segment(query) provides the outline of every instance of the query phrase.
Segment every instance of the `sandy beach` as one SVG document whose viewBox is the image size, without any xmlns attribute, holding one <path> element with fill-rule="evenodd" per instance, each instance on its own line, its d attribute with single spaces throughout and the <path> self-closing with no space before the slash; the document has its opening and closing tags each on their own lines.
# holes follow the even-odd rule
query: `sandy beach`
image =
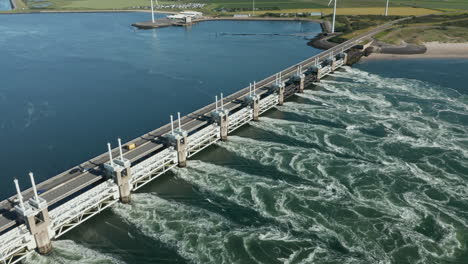
<svg viewBox="0 0 468 264">
<path fill-rule="evenodd" d="M 388 54 L 374 53 L 367 57 L 363 57 L 364 60 L 397 59 L 404 59 L 427 58 L 468 58 L 468 43 L 445 43 L 433 42 L 423 43 L 427 48 L 426 53 L 420 54 L 407 55 L 393 54 Z"/>
</svg>

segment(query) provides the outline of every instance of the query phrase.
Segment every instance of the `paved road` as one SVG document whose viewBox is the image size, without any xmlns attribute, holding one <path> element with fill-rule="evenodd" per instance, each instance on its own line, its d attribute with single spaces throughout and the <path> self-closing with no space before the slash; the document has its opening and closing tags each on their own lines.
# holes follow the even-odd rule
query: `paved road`
<svg viewBox="0 0 468 264">
<path fill-rule="evenodd" d="M 47 190 L 39 195 L 48 201 L 49 206 L 53 205 L 65 198 L 84 189 L 92 184 L 104 179 L 101 165 L 108 161 L 108 154 L 104 153 L 78 166 L 53 177 L 48 180 L 38 184 L 38 189 Z M 134 163 L 147 155 L 158 151 L 164 148 L 159 139 L 163 135 L 170 132 L 170 123 L 159 128 L 131 141 L 138 146 L 133 150 L 124 150 L 124 156 Z M 322 60 L 330 57 L 330 55 L 346 50 L 364 40 L 386 29 L 398 20 L 378 27 L 352 40 L 345 42 L 282 71 L 282 75 L 285 79 L 295 74 L 299 65 L 306 67 L 313 65 L 316 59 Z M 207 124 L 210 114 L 215 108 L 215 104 L 213 103 L 181 118 L 182 128 L 190 133 Z M 16 224 L 16 215 L 12 209 L 12 205 L 14 197 L 8 199 L 0 202 L 0 233 Z M 241 100 L 249 93 L 249 88 L 247 87 L 239 91 L 226 97 L 225 100 L 225 107 L 231 110 L 236 108 L 241 104 Z M 261 94 L 266 92 L 265 88 L 275 82 L 275 75 L 273 75 L 257 83 L 257 94 Z M 32 196 L 32 190 L 30 188 L 22 193 L 26 200 Z M 118 149 L 113 149 L 113 156 L 118 156 Z M 81 171 L 86 168 L 86 172 Z"/>
</svg>

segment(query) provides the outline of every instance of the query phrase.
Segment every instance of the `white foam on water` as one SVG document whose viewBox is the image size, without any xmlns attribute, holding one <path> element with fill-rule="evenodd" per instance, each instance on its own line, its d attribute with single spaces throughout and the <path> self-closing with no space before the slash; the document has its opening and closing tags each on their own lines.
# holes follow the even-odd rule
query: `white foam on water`
<svg viewBox="0 0 468 264">
<path fill-rule="evenodd" d="M 250 174 L 233 169 L 200 161 L 190 161 L 190 168 L 177 169 L 176 174 L 180 177 L 189 182 L 213 193 L 221 196 L 237 204 L 254 210 L 264 217 L 273 219 L 283 223 L 289 223 L 298 230 L 302 230 L 307 225 L 309 220 L 299 213 L 289 208 L 288 203 L 293 200 L 311 199 L 324 200 L 324 198 L 319 195 L 324 187 L 319 185 L 291 184 L 286 181 L 269 179 L 264 177 Z"/>
<path fill-rule="evenodd" d="M 255 122 L 249 123 L 253 126 L 262 129 L 284 136 L 301 141 L 305 142 L 310 143 L 320 144 L 320 140 L 315 133 L 308 133 L 312 130 L 317 126 L 303 122 L 299 122 L 280 119 L 276 119 L 265 117 L 260 117 L 260 122 Z"/>
<path fill-rule="evenodd" d="M 191 161 L 188 168 L 179 169 L 175 170 L 178 176 L 202 189 L 223 197 L 239 205 L 253 209 L 263 216 L 282 223 L 287 223 L 297 232 L 301 233 L 306 230 L 325 239 L 331 237 L 335 238 L 346 248 L 352 251 L 365 252 L 374 251 L 373 256 L 382 256 L 382 249 L 372 249 L 372 245 L 355 235 L 351 235 L 352 238 L 345 238 L 341 234 L 345 228 L 341 226 L 336 230 L 339 223 L 331 219 L 326 220 L 328 228 L 314 220 L 313 216 L 304 213 L 303 209 L 307 211 L 307 207 L 299 206 L 300 210 L 296 207 L 298 202 L 307 201 L 328 202 L 341 199 L 346 196 L 350 195 L 344 186 L 335 179 L 330 181 L 318 180 L 316 186 L 290 184 L 284 181 L 270 179 L 242 172 L 237 170 L 200 161 Z M 278 232 L 267 236 L 260 236 L 260 239 L 274 239 L 270 236 L 277 236 Z M 294 253 L 288 259 L 297 257 Z M 349 263 L 359 263 L 353 261 Z M 274 206 L 270 205 L 273 201 Z M 354 232 L 349 230 L 345 232 Z"/>
<path fill-rule="evenodd" d="M 434 218 L 437 226 L 444 231 L 442 239 L 437 241 L 418 232 L 414 228 L 406 230 L 402 235 L 406 240 L 410 241 L 418 246 L 418 250 L 423 258 L 421 263 L 427 263 L 429 255 L 436 258 L 444 258 L 453 257 L 457 250 L 462 249 L 462 245 L 458 239 L 456 228 L 450 223 L 448 223 L 440 217 L 438 213 L 433 211 L 423 200 L 423 195 L 412 192 L 404 194 L 405 200 L 415 208 L 425 217 L 430 216 Z"/>
<path fill-rule="evenodd" d="M 117 258 L 117 257 L 106 254 L 104 254 L 70 240 L 58 240 L 52 242 L 53 250 L 51 254 L 47 256 L 43 256 L 36 253 L 35 252 L 27 257 L 24 262 L 27 264 L 96 264 L 121 264 L 125 263 Z"/>
<path fill-rule="evenodd" d="M 291 168 L 290 161 L 296 156 L 302 156 L 296 160 L 302 163 L 313 161 L 313 154 L 318 152 L 316 150 L 298 147 L 293 147 L 288 145 L 277 143 L 257 140 L 235 136 L 230 136 L 229 141 L 220 143 L 217 145 L 223 148 L 242 157 L 260 162 L 263 165 L 270 166 L 274 166 L 281 172 L 292 174 L 297 174 L 298 172 Z M 302 176 L 308 176 L 307 174 Z"/>
<path fill-rule="evenodd" d="M 160 198 L 152 194 L 135 194 L 131 205 L 119 204 L 113 208 L 114 212 L 124 220 L 137 227 L 144 235 L 162 242 L 176 249 L 181 256 L 195 263 L 236 263 L 240 261 L 229 251 L 232 250 L 230 243 L 236 243 L 236 241 L 242 241 L 243 248 L 236 248 L 235 251 L 244 251 L 244 256 L 248 256 L 251 261 L 257 259 L 260 252 L 256 252 L 253 248 L 257 249 L 272 243 L 281 243 L 284 247 L 299 244 L 314 246 L 310 239 L 296 238 L 290 234 L 281 231 L 274 227 L 267 226 L 261 227 L 245 227 L 236 225 L 218 214 L 196 207 Z M 262 261 L 261 263 L 268 263 L 268 261 Z"/>
<path fill-rule="evenodd" d="M 349 78 L 358 83 L 362 83 L 367 86 L 371 86 L 374 88 L 386 90 L 391 89 L 394 93 L 399 92 L 404 92 L 401 94 L 412 95 L 422 100 L 441 101 L 447 103 L 453 107 L 455 107 L 464 110 L 465 115 L 468 110 L 468 105 L 463 100 L 463 95 L 456 91 L 455 90 L 443 87 L 417 80 L 402 78 L 387 78 L 360 70 L 356 68 L 347 67 L 344 72 L 338 72 L 339 77 Z"/>
</svg>

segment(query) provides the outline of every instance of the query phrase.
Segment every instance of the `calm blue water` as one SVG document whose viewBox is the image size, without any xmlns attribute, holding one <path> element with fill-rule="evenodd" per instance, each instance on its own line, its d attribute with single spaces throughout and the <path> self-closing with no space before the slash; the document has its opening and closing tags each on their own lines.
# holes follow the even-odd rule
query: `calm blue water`
<svg viewBox="0 0 468 264">
<path fill-rule="evenodd" d="M 12 8 L 10 1 L 11 0 L 0 0 L 0 11 L 2 11 L 11 10 Z"/>
<path fill-rule="evenodd" d="M 468 94 L 464 83 L 468 83 L 468 60 L 414 60 L 408 61 L 374 61 L 344 68 L 297 96 L 231 135 L 228 142 L 220 142 L 195 156 L 184 169 L 175 169 L 135 193 L 131 205 L 117 204 L 54 242 L 54 252 L 49 256 L 30 255 L 25 263 L 31 264 L 68 263 L 220 263 L 419 264 L 465 264 L 468 257 Z M 292 37 L 243 36 L 221 35 L 216 32 L 247 33 L 285 33 L 316 30 L 317 24 L 254 22 L 243 23 L 225 22 L 201 24 L 189 30 L 174 28 L 151 31 L 133 31 L 127 24 L 145 16 L 134 14 L 112 15 L 89 14 L 85 15 L 18 16 L 17 22 L 27 20 L 20 29 L 2 28 L 0 45 L 9 58 L 0 61 L 3 84 L 0 88 L 2 124 L 1 142 L 17 157 L 23 157 L 27 166 L 3 152 L 2 169 L 24 173 L 31 165 L 44 172 L 56 170 L 105 148 L 105 142 L 119 135 L 127 138 L 139 135 L 165 122 L 170 111 L 190 111 L 208 102 L 214 93 L 234 91 L 252 79 L 258 79 L 317 52 L 306 46 L 304 40 Z M 64 17 L 69 27 L 63 29 Z"/>
<path fill-rule="evenodd" d="M 315 23 L 281 22 L 207 22 L 196 25 L 191 28 L 165 28 L 140 32 L 129 25 L 134 22 L 148 20 L 150 15 L 139 13 L 117 13 L 113 14 L 36 14 L 0 16 L 0 73 L 1 77 L 0 94 L 0 140 L 3 149 L 0 153 L 2 180 L 9 182 L 0 186 L 1 199 L 13 193 L 14 187 L 9 183 L 15 176 L 24 181 L 23 186 L 29 186 L 26 174 L 31 169 L 41 181 L 106 151 L 106 142 L 111 141 L 115 143 L 117 136 L 129 141 L 168 122 L 170 115 L 179 111 L 183 114 L 190 112 L 214 100 L 214 96 L 222 92 L 228 94 L 246 86 L 249 82 L 263 78 L 317 53 L 315 49 L 308 47 L 303 37 L 283 36 L 236 36 L 219 33 L 271 33 L 288 34 L 320 31 L 320 26 Z"/>
</svg>

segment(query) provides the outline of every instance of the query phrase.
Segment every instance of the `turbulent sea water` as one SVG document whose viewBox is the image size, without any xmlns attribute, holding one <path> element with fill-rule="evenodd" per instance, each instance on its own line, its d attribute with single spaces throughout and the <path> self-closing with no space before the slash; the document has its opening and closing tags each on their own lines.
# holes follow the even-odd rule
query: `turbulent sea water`
<svg viewBox="0 0 468 264">
<path fill-rule="evenodd" d="M 374 62 L 354 68 L 346 67 L 324 80 L 316 87 L 298 95 L 230 136 L 228 142 L 220 142 L 190 160 L 187 168 L 175 169 L 133 195 L 133 202 L 129 205 L 119 204 L 67 235 L 65 240 L 54 242 L 55 250 L 51 257 L 31 256 L 26 263 L 335 263 L 418 264 L 437 263 L 468 263 L 468 93 L 466 89 L 439 85 L 432 81 L 397 77 L 386 77 L 377 69 L 395 62 Z M 460 61 L 458 67 L 468 67 L 468 61 Z M 418 65 L 438 63 L 428 61 Z"/>
</svg>

